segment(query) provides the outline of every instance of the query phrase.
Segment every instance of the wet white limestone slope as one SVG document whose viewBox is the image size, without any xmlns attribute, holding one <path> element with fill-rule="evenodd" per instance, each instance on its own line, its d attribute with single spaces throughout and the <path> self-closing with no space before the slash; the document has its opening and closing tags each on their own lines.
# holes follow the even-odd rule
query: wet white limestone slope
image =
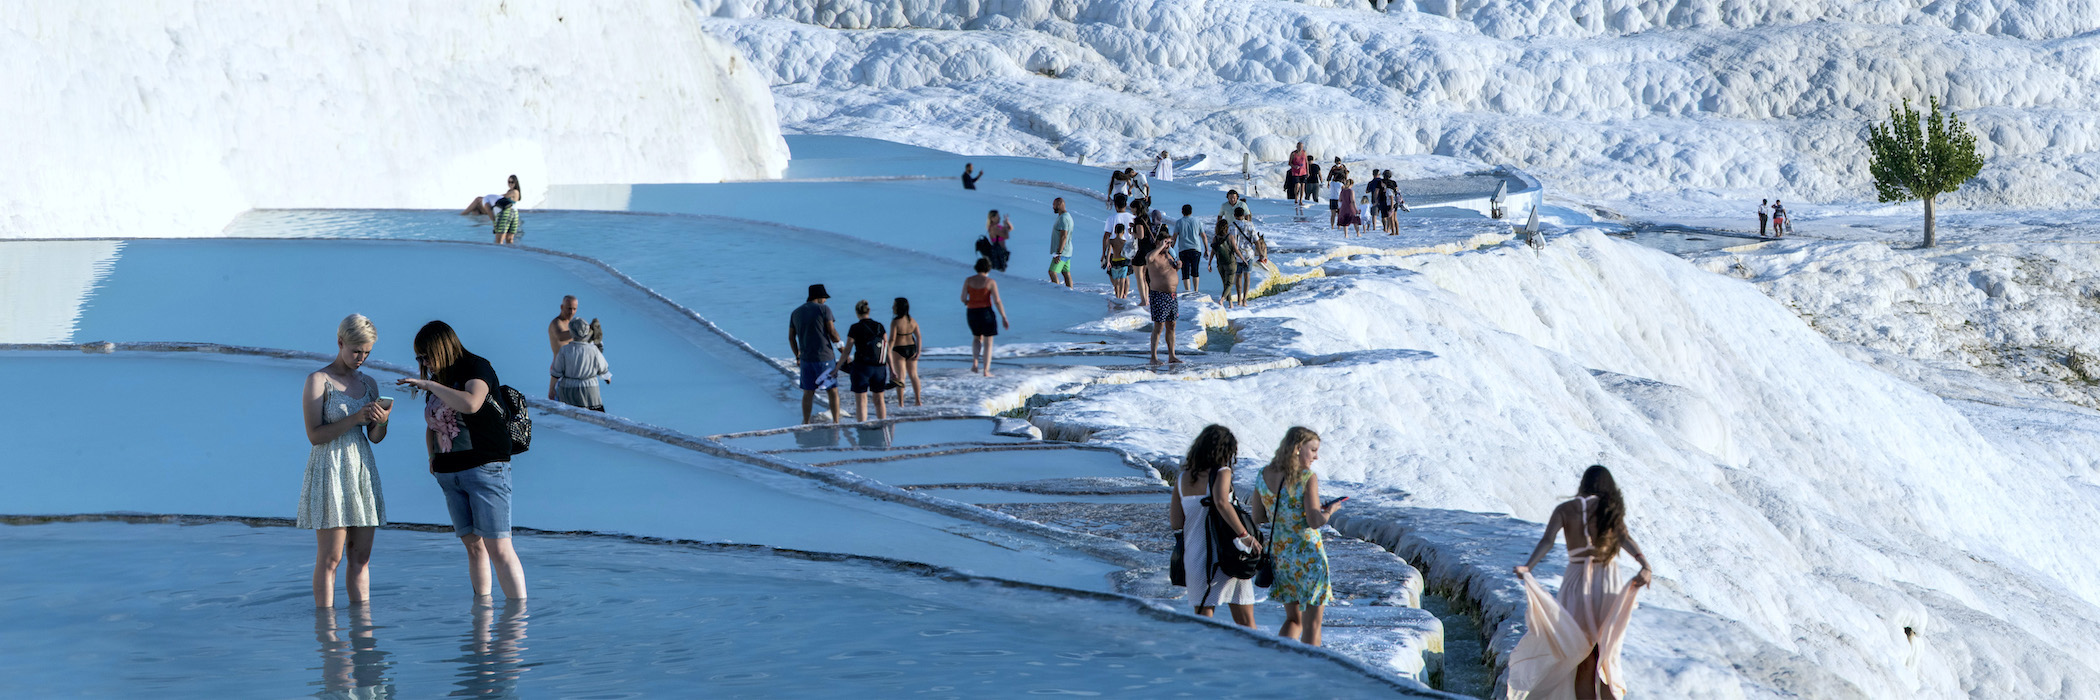
<svg viewBox="0 0 2100 700">
<path fill-rule="evenodd" d="M 1684 193 L 1818 201 L 1871 200 L 1862 128 L 1901 99 L 1943 96 L 1975 124 L 1990 162 L 1981 181 L 1958 199 L 1980 204 L 2051 205 L 2084 200 L 2100 172 L 2100 14 L 2088 0 L 1917 3 L 1846 0 L 1508 0 L 1395 2 L 1382 14 L 1360 0 L 1129 1 L 1125 0 L 837 0 L 699 0 L 709 31 L 730 40 L 769 72 L 785 128 L 793 132 L 873 136 L 963 152 L 1126 161 L 1165 149 L 1230 168 L 1244 152 L 1274 163 L 1302 138 L 1321 156 L 1451 156 L 1479 163 L 1518 165 L 1581 197 L 1668 205 Z"/>
<path fill-rule="evenodd" d="M 220 3 L 189 0 L 18 3 L 0 14 L 0 82 L 8 96 L 0 125 L 0 237 L 213 236 L 242 210 L 261 207 L 463 207 L 472 196 L 501 191 L 506 174 L 520 175 L 529 204 L 551 183 L 710 181 L 778 176 L 788 160 L 764 78 L 732 48 L 702 32 L 696 8 L 681 0 L 516 0 Z"/>
<path fill-rule="evenodd" d="M 1656 697 L 2095 697 L 2100 690 L 2100 646 L 2082 631 L 2100 622 L 2100 580 L 2088 564 L 2100 549 L 2067 525 L 2100 519 L 2100 493 L 2085 455 L 2100 447 L 2100 416 L 2059 403 L 1949 401 L 1852 358 L 1750 284 L 1709 273 L 1671 256 L 1588 232 L 1557 237 L 1541 252 L 1510 245 L 1476 253 L 1341 261 L 1241 316 L 1242 342 L 1299 356 L 1306 366 L 1233 379 L 1104 386 L 1038 410 L 1038 422 L 1093 425 L 1098 439 L 1157 454 L 1175 454 L 1201 425 L 1217 421 L 1239 431 L 1248 456 L 1263 456 L 1290 424 L 1313 426 L 1326 437 L 1320 469 L 1336 490 L 1415 507 L 1507 513 L 1537 522 L 1573 490 L 1581 467 L 1594 462 L 1612 465 L 1631 501 L 1631 526 L 1663 576 L 1627 650 L 1634 685 Z M 1528 552 L 1504 541 L 1469 543 L 1461 538 L 1449 546 L 1498 549 L 1479 574 L 1502 576 Z"/>
<path fill-rule="evenodd" d="M 1999 380 L 2008 391 L 2100 409 L 2100 295 L 2100 250 L 2088 242 L 2027 242 L 1945 245 L 1929 251 L 1877 242 L 1845 243 L 1792 239 L 1698 256 L 1694 262 L 1712 271 L 1749 280 L 1831 339 L 1935 365 L 1982 373 Z M 2063 226 L 2061 236 L 2090 238 L 2097 230 L 2088 223 Z M 1999 240 L 1996 230 L 1964 237 L 1973 240 Z"/>
</svg>

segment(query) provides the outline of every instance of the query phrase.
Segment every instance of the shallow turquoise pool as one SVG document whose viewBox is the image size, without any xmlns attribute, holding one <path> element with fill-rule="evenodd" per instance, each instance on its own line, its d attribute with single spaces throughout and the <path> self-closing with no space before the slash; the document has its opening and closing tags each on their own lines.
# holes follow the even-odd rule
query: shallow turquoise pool
<svg viewBox="0 0 2100 700">
<path fill-rule="evenodd" d="M 1144 611 L 1125 599 L 1070 596 L 1043 590 L 942 577 L 860 560 L 814 561 L 758 552 L 647 544 L 590 536 L 524 536 L 516 545 L 530 570 L 533 596 L 527 604 L 474 604 L 459 570 L 458 546 L 448 535 L 388 529 L 377 537 L 371 605 L 316 614 L 307 591 L 314 540 L 305 530 L 220 523 L 189 526 L 96 522 L 0 526 L 0 601 L 0 674 L 8 695 L 19 697 L 398 697 L 475 696 L 610 698 L 657 697 L 839 698 L 844 697 L 984 698 L 1044 695 L 1257 698 L 1358 697 L 1393 694 L 1393 686 L 1330 659 L 1272 649 L 1253 638 L 1210 625 Z"/>
</svg>

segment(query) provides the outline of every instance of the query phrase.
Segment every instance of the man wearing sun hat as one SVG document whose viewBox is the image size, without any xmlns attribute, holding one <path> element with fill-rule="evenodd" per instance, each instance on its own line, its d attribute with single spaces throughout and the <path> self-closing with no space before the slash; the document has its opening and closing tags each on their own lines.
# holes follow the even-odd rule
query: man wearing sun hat
<svg viewBox="0 0 2100 700">
<path fill-rule="evenodd" d="M 811 284 L 808 289 L 807 301 L 790 314 L 790 346 L 799 367 L 799 386 L 803 390 L 802 401 L 803 423 L 811 423 L 814 397 L 817 390 L 827 390 L 833 423 L 841 422 L 841 407 L 836 374 L 836 349 L 840 341 L 835 326 L 834 318 L 826 303 L 830 295 L 823 284 Z"/>
</svg>

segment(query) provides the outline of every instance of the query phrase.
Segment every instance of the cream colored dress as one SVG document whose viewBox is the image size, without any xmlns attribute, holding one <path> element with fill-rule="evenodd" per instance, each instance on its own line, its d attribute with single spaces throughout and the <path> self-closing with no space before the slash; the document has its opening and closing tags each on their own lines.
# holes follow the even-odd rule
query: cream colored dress
<svg viewBox="0 0 2100 700">
<path fill-rule="evenodd" d="M 380 526 L 386 523 L 379 477 L 370 443 L 364 429 L 353 429 L 324 444 L 312 446 L 309 456 L 297 519 L 297 527 L 307 529 Z M 344 420 L 362 409 L 379 394 L 376 381 L 360 373 L 359 378 L 364 387 L 364 397 L 353 398 L 336 389 L 332 381 L 326 381 L 323 396 L 324 424 Z"/>
<path fill-rule="evenodd" d="M 1594 650 L 1599 651 L 1598 680 L 1620 698 L 1626 698 L 1627 687 L 1619 669 L 1620 653 L 1635 605 L 1638 589 L 1630 587 L 1614 561 L 1602 561 L 1588 542 L 1576 547 L 1570 542 L 1569 563 L 1557 596 L 1550 596 L 1529 572 L 1520 576 L 1529 602 L 1525 617 L 1527 632 L 1513 651 L 1508 668 L 1508 699 L 1513 700 L 1573 700 L 1576 696 L 1576 668 Z M 1587 510 L 1594 496 L 1577 500 L 1578 520 L 1569 530 L 1587 535 Z"/>
</svg>

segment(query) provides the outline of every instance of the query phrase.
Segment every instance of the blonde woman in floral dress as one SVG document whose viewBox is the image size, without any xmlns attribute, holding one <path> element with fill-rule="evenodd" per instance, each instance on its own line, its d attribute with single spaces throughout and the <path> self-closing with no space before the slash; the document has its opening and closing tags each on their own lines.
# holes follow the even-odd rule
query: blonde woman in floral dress
<svg viewBox="0 0 2100 700">
<path fill-rule="evenodd" d="M 1310 468 L 1318 458 L 1321 438 L 1309 428 L 1291 427 L 1270 462 L 1262 471 L 1259 492 L 1263 508 L 1253 516 L 1259 521 L 1275 520 L 1271 546 L 1276 578 L 1268 599 L 1285 604 L 1286 618 L 1279 634 L 1319 647 L 1325 606 L 1333 602 L 1328 562 L 1320 530 L 1342 503 L 1319 506 L 1318 477 Z"/>
<path fill-rule="evenodd" d="M 385 440 L 390 410 L 379 401 L 377 382 L 360 371 L 376 340 L 376 330 L 366 317 L 353 314 L 339 323 L 337 356 L 329 365 L 307 376 L 303 387 L 302 406 L 306 435 L 311 445 L 296 523 L 297 527 L 317 531 L 317 555 L 312 577 L 312 594 L 316 608 L 332 608 L 337 567 L 348 559 L 344 585 L 351 605 L 363 605 L 369 598 L 369 564 L 376 528 L 385 524 L 384 505 L 371 444 Z"/>
</svg>

